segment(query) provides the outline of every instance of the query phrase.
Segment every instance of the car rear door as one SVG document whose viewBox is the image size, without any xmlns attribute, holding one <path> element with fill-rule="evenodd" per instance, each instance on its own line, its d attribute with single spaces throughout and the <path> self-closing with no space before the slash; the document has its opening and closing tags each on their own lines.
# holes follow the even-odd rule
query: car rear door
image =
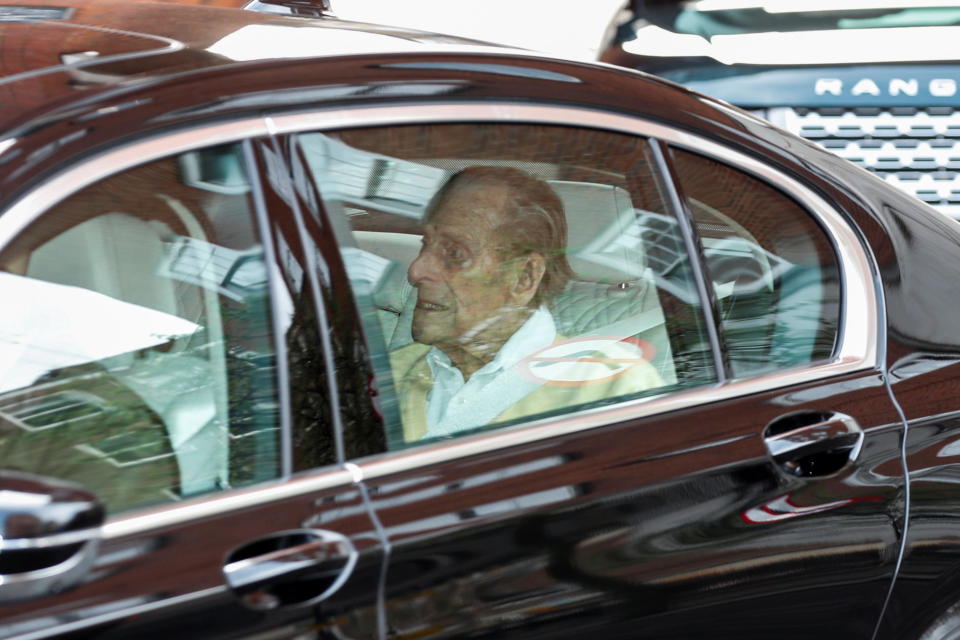
<svg viewBox="0 0 960 640">
<path fill-rule="evenodd" d="M 370 400 L 384 420 L 388 451 L 379 455 L 348 449 L 390 543 L 385 605 L 388 625 L 398 637 L 583 637 L 594 632 L 616 637 L 806 637 L 817 632 L 868 638 L 879 619 L 896 567 L 903 524 L 902 424 L 881 375 L 883 329 L 871 260 L 848 222 L 810 189 L 765 164 L 690 134 L 625 116 L 542 105 L 445 105 L 426 118 L 414 108 L 380 108 L 338 114 L 336 130 L 319 113 L 276 118 L 293 172 L 319 189 L 346 268 L 366 340 L 355 350 L 367 352 L 377 377 L 369 395 L 340 395 L 345 404 Z M 565 203 L 573 279 L 548 305 L 561 335 L 555 344 L 520 361 L 541 386 L 575 387 L 561 404 L 440 438 L 412 439 L 403 421 L 405 396 L 396 354 L 409 347 L 410 308 L 417 295 L 407 276 L 434 193 L 451 175 L 472 165 L 512 166 L 550 184 Z M 611 396 L 595 393 L 612 379 L 624 381 L 648 365 L 658 372 L 659 386 L 622 388 Z M 612 342 L 627 350 L 608 358 L 603 352 Z"/>
</svg>

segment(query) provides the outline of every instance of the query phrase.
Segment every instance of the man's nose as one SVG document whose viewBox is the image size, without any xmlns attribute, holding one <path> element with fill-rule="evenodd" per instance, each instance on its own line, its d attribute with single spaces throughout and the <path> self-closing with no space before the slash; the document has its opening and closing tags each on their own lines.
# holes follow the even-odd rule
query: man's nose
<svg viewBox="0 0 960 640">
<path fill-rule="evenodd" d="M 433 276 L 436 272 L 436 261 L 432 253 L 425 248 L 421 248 L 419 253 L 409 266 L 407 272 L 408 281 L 411 285 L 416 286 Z"/>
</svg>

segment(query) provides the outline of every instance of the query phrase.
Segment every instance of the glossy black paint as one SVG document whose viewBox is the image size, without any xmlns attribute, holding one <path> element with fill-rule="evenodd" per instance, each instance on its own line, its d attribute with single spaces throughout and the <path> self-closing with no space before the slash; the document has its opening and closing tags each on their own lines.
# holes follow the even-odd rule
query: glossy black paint
<svg viewBox="0 0 960 640">
<path fill-rule="evenodd" d="M 371 486 L 375 504 L 393 543 L 388 610 L 400 633 L 438 636 L 576 638 L 601 633 L 617 637 L 687 637 L 705 634 L 720 638 L 808 637 L 829 622 L 832 630 L 853 637 L 869 637 L 884 600 L 898 549 L 900 486 L 898 470 L 899 424 L 876 375 L 838 381 L 837 394 L 806 401 L 801 389 L 621 424 L 512 450 L 496 459 L 438 466 L 387 478 Z M 757 435 L 763 424 L 788 411 L 825 406 L 842 407 L 858 415 L 869 436 L 859 469 L 827 479 L 793 478 L 767 458 Z M 863 615 L 845 615 L 851 606 Z M 460 603 L 444 609 L 440 602 Z M 784 628 L 785 616 L 795 621 Z"/>
<path fill-rule="evenodd" d="M 15 139 L 0 151 L 0 211 L 59 171 L 133 139 L 160 136 L 205 122 L 352 106 L 497 101 L 570 106 L 632 115 L 696 133 L 761 160 L 802 182 L 840 210 L 857 229 L 876 263 L 877 286 L 885 302 L 884 366 L 879 370 L 683 412 L 621 423 L 483 457 L 419 468 L 365 483 L 392 545 L 383 615 L 399 637 L 581 638 L 595 633 L 613 637 L 870 637 L 886 601 L 906 529 L 908 545 L 878 637 L 911 638 L 960 598 L 956 453 L 960 449 L 958 305 L 960 233 L 956 225 L 845 162 L 722 103 L 639 73 L 507 52 L 337 55 L 321 59 L 232 62 L 203 49 L 231 29 L 267 18 L 217 10 L 227 21 L 197 31 L 183 51 L 86 66 L 83 71 L 115 78 L 77 89 L 76 70 L 19 70 L 19 80 L 0 79 L 0 142 Z M 212 622 L 235 638 L 282 625 L 293 635 L 327 625 L 356 637 L 374 637 L 383 546 L 357 486 L 343 473 L 327 490 L 250 507 L 227 518 L 189 523 L 106 543 L 86 585 L 61 596 L 55 609 L 38 600 L 5 614 L 5 632 L 14 635 L 87 617 L 104 616 L 85 633 L 102 638 L 205 637 Z M 318 522 L 351 536 L 361 554 L 355 577 L 334 599 L 309 609 L 257 612 L 242 608 L 201 560 L 273 533 L 280 522 L 291 529 Z M 316 282 L 315 299 L 303 301 L 303 343 L 316 343 L 318 316 L 332 328 L 332 359 L 343 393 L 340 417 L 348 433 L 379 426 L 367 382 L 367 355 L 338 254 L 322 212 L 303 203 L 280 214 L 271 231 L 301 258 L 323 260 L 332 279 Z M 768 423 L 790 411 L 841 411 L 855 417 L 866 433 L 860 466 L 829 478 L 802 479 L 787 475 L 768 458 L 759 436 Z M 300 432 L 323 441 L 300 468 L 346 461 L 337 449 L 332 406 L 315 406 Z M 330 372 L 313 352 L 301 356 L 317 373 L 292 394 L 323 397 Z M 901 410 L 910 424 L 905 446 L 911 475 L 909 527 L 905 524 Z M 132 601 L 136 615 L 110 616 L 119 592 Z M 115 24 L 118 3 L 94 3 L 105 10 L 96 26 Z M 332 24 L 340 28 L 397 39 L 395 31 Z M 191 8 L 187 21 L 213 8 Z M 320 437 L 308 431 L 318 424 L 329 430 Z M 160 607 L 169 598 L 182 598 L 178 606 Z"/>
</svg>

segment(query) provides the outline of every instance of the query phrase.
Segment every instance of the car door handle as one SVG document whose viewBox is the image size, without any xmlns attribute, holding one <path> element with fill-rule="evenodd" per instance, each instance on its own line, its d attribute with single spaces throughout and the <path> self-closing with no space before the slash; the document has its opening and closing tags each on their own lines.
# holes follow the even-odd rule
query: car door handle
<svg viewBox="0 0 960 640">
<path fill-rule="evenodd" d="M 0 473 L 0 605 L 58 594 L 84 581 L 96 561 L 106 512 L 96 495 L 76 485 L 60 480 L 3 469 Z"/>
<path fill-rule="evenodd" d="M 352 573 L 357 561 L 357 552 L 349 538 L 336 532 L 316 529 L 300 529 L 279 532 L 247 544 L 230 553 L 222 570 L 227 584 L 238 598 L 248 607 L 259 610 L 267 610 L 289 605 L 311 604 L 329 597 L 343 585 Z"/>
<path fill-rule="evenodd" d="M 764 443 L 772 459 L 783 469 L 792 475 L 807 477 L 832 475 L 857 458 L 863 441 L 863 431 L 852 417 L 838 412 L 802 412 L 783 416 L 773 421 L 764 429 Z"/>
</svg>

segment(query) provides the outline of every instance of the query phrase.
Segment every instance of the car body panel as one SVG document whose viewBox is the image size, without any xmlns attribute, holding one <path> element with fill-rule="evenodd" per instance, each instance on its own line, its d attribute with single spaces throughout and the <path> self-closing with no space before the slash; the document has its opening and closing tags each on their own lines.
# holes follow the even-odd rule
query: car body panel
<svg viewBox="0 0 960 640">
<path fill-rule="evenodd" d="M 804 637 L 822 626 L 861 637 L 870 635 L 885 597 L 899 548 L 897 506 L 902 499 L 898 459 L 900 424 L 877 374 L 834 379 L 831 384 L 792 389 L 697 408 L 695 421 L 690 411 L 666 413 L 441 464 L 413 464 L 410 471 L 365 480 L 392 545 L 386 609 L 400 635 L 427 637 L 526 637 L 575 638 L 594 633 L 650 637 L 708 633 L 716 637 Z M 828 479 L 799 480 L 782 474 L 767 457 L 758 433 L 779 414 L 829 406 L 857 415 L 868 436 L 855 468 Z M 841 600 L 862 613 L 851 617 Z M 781 625 L 786 616 L 796 619 L 788 629 Z"/>
<path fill-rule="evenodd" d="M 354 600 L 367 604 L 375 591 L 380 569 L 377 537 L 362 505 L 360 495 L 347 473 L 341 472 L 337 478 L 301 479 L 302 490 L 284 490 L 272 500 L 235 493 L 217 500 L 197 501 L 174 512 L 141 512 L 132 517 L 108 522 L 94 565 L 83 583 L 58 597 L 3 604 L 0 637 L 42 638 L 74 631 L 106 638 L 166 638 L 173 634 L 183 637 L 251 637 L 279 626 L 302 631 L 316 624 L 312 609 L 302 607 L 269 614 L 243 606 L 226 585 L 219 566 L 232 552 L 252 542 L 286 530 L 300 530 L 313 525 L 323 505 L 333 503 L 344 506 L 344 518 L 326 518 L 322 527 L 350 536 L 361 557 L 352 575 L 358 590 L 345 589 L 325 606 L 350 611 Z M 319 596 L 323 589 L 314 586 L 303 590 Z M 340 564 L 332 561 L 329 571 L 339 571 Z M 253 504 L 243 504 L 252 497 Z"/>
</svg>

